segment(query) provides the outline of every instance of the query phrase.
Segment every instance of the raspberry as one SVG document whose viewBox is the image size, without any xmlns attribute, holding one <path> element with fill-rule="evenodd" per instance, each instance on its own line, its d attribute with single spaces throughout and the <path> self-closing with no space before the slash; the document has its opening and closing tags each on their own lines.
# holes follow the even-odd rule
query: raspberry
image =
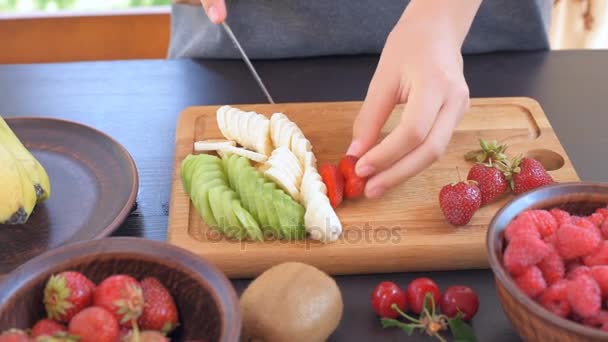
<svg viewBox="0 0 608 342">
<path fill-rule="evenodd" d="M 608 208 L 600 208 L 596 209 L 595 213 L 601 214 L 604 218 L 604 219 L 608 219 Z"/>
<path fill-rule="evenodd" d="M 543 241 L 547 244 L 553 246 L 557 245 L 556 244 L 557 239 L 556 234 L 552 234 L 552 235 L 547 236 L 543 238 Z"/>
<path fill-rule="evenodd" d="M 608 323 L 608 311 L 602 310 L 601 309 L 598 313 L 592 316 L 583 319 L 582 323 L 585 325 L 593 327 L 598 327 L 598 328 Z"/>
<path fill-rule="evenodd" d="M 567 212 L 563 210 L 556 208 L 554 208 L 549 211 L 556 220 L 556 221 L 559 227 L 563 224 L 571 222 L 570 221 L 570 214 Z"/>
<path fill-rule="evenodd" d="M 571 269 L 567 274 L 567 278 L 571 280 L 572 280 L 582 275 L 590 276 L 591 274 L 591 268 L 590 268 L 586 266 L 578 266 L 578 267 Z"/>
<path fill-rule="evenodd" d="M 573 216 L 571 218 L 571 223 L 581 228 L 585 228 L 593 230 L 597 229 L 597 227 L 593 222 L 588 219 L 583 217 Z"/>
<path fill-rule="evenodd" d="M 608 239 L 608 220 L 604 221 L 600 227 L 601 232 L 604 239 Z"/>
<path fill-rule="evenodd" d="M 522 219 L 524 218 L 530 221 L 540 234 L 543 237 L 549 236 L 553 234 L 556 230 L 558 226 L 556 220 L 548 211 L 542 210 L 528 210 L 523 212 L 519 215 Z"/>
<path fill-rule="evenodd" d="M 601 213 L 596 212 L 586 218 L 588 220 L 598 227 L 601 226 L 604 221 L 605 218 L 604 217 Z"/>
<path fill-rule="evenodd" d="M 507 241 L 511 241 L 516 238 L 521 237 L 528 236 L 536 238 L 540 238 L 540 235 L 534 224 L 530 218 L 523 216 L 519 216 L 509 223 L 509 224 L 506 228 L 504 234 Z"/>
<path fill-rule="evenodd" d="M 537 264 L 542 273 L 549 286 L 555 283 L 564 277 L 565 273 L 565 265 L 562 259 L 557 252 L 553 246 L 549 245 L 550 253 Z"/>
<path fill-rule="evenodd" d="M 556 248 L 561 256 L 565 259 L 571 259 L 587 255 L 593 251 L 601 242 L 601 234 L 597 228 L 590 229 L 582 228 L 573 224 L 564 224 L 556 231 L 557 239 Z"/>
<path fill-rule="evenodd" d="M 601 291 L 596 281 L 591 276 L 585 275 L 580 275 L 568 283 L 567 293 L 569 302 L 573 312 L 574 312 L 583 318 L 587 318 L 597 314 L 601 308 Z"/>
<path fill-rule="evenodd" d="M 608 265 L 608 241 L 603 241 L 597 249 L 587 256 L 583 257 L 583 263 L 588 266 Z"/>
<path fill-rule="evenodd" d="M 515 281 L 521 290 L 527 295 L 532 298 L 534 298 L 543 292 L 547 288 L 547 284 L 539 268 L 535 266 L 530 267 L 523 273 L 516 278 L 515 277 Z"/>
<path fill-rule="evenodd" d="M 504 253 L 503 261 L 506 269 L 513 275 L 518 275 L 524 272 L 529 267 L 535 265 L 548 255 L 551 251 L 547 244 L 538 238 L 526 237 L 518 238 L 509 243 Z"/>
<path fill-rule="evenodd" d="M 604 266 L 595 266 L 591 268 L 591 274 L 592 276 L 598 284 L 600 288 L 602 295 L 604 299 L 608 298 L 608 266 L 602 265 Z"/>
<path fill-rule="evenodd" d="M 571 308 L 568 299 L 567 291 L 568 285 L 568 280 L 562 279 L 549 287 L 544 291 L 539 300 L 540 304 L 544 306 L 548 310 L 557 315 L 564 318 L 568 316 L 571 312 Z"/>
</svg>

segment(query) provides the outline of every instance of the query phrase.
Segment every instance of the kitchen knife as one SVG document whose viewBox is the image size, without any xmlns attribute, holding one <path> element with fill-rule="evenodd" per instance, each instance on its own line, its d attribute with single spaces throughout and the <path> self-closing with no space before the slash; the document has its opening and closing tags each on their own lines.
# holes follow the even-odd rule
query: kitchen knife
<svg viewBox="0 0 608 342">
<path fill-rule="evenodd" d="M 268 100 L 271 104 L 275 103 L 272 98 L 260 77 L 256 70 L 250 61 L 248 57 L 240 44 L 230 28 L 226 22 L 223 22 L 222 25 L 229 36 L 239 51 L 245 63 L 248 67 L 254 78 L 262 89 Z"/>
</svg>

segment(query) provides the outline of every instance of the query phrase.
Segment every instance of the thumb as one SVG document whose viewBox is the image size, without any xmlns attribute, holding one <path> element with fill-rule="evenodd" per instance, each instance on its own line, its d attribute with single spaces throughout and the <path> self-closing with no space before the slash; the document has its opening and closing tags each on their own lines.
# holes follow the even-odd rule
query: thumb
<svg viewBox="0 0 608 342">
<path fill-rule="evenodd" d="M 227 11 L 224 0 L 201 0 L 204 10 L 211 22 L 215 24 L 220 24 L 225 21 L 227 15 Z"/>
<path fill-rule="evenodd" d="M 397 102 L 399 98 L 399 82 L 397 78 L 379 69 L 376 72 L 370 83 L 367 94 L 359 113 L 354 121 L 352 142 L 346 154 L 360 157 L 373 147 L 377 142 L 382 128 Z"/>
</svg>

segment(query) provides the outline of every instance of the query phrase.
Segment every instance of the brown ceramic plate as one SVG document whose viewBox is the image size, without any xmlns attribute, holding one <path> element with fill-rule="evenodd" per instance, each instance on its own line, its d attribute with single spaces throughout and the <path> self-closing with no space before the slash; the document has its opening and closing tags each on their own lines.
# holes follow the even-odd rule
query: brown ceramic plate
<svg viewBox="0 0 608 342">
<path fill-rule="evenodd" d="M 127 151 L 110 137 L 92 128 L 73 122 L 47 118 L 6 118 L 7 122 L 14 132 L 45 168 L 49 176 L 51 185 L 51 197 L 46 201 L 37 205 L 27 223 L 23 225 L 0 225 L 0 273 L 6 273 L 28 260 L 46 251 L 68 243 L 104 237 L 110 235 L 125 219 L 134 205 L 138 187 L 138 177 L 135 163 Z"/>
</svg>

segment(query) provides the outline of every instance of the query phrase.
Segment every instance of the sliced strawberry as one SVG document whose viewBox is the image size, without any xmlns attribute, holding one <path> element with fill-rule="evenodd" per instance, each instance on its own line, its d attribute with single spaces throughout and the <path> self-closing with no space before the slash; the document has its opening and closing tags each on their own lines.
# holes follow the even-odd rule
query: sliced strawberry
<svg viewBox="0 0 608 342">
<path fill-rule="evenodd" d="M 327 190 L 327 195 L 333 208 L 337 208 L 341 204 L 343 200 L 344 186 L 344 179 L 342 175 L 334 165 L 328 164 L 324 164 L 319 168 L 319 172 L 326 186 Z"/>
<path fill-rule="evenodd" d="M 356 174 L 355 169 L 358 158 L 354 156 L 350 155 L 346 155 L 344 156 L 343 156 L 339 163 L 338 168 L 344 179 L 348 179 L 354 177 L 358 177 Z"/>
</svg>

